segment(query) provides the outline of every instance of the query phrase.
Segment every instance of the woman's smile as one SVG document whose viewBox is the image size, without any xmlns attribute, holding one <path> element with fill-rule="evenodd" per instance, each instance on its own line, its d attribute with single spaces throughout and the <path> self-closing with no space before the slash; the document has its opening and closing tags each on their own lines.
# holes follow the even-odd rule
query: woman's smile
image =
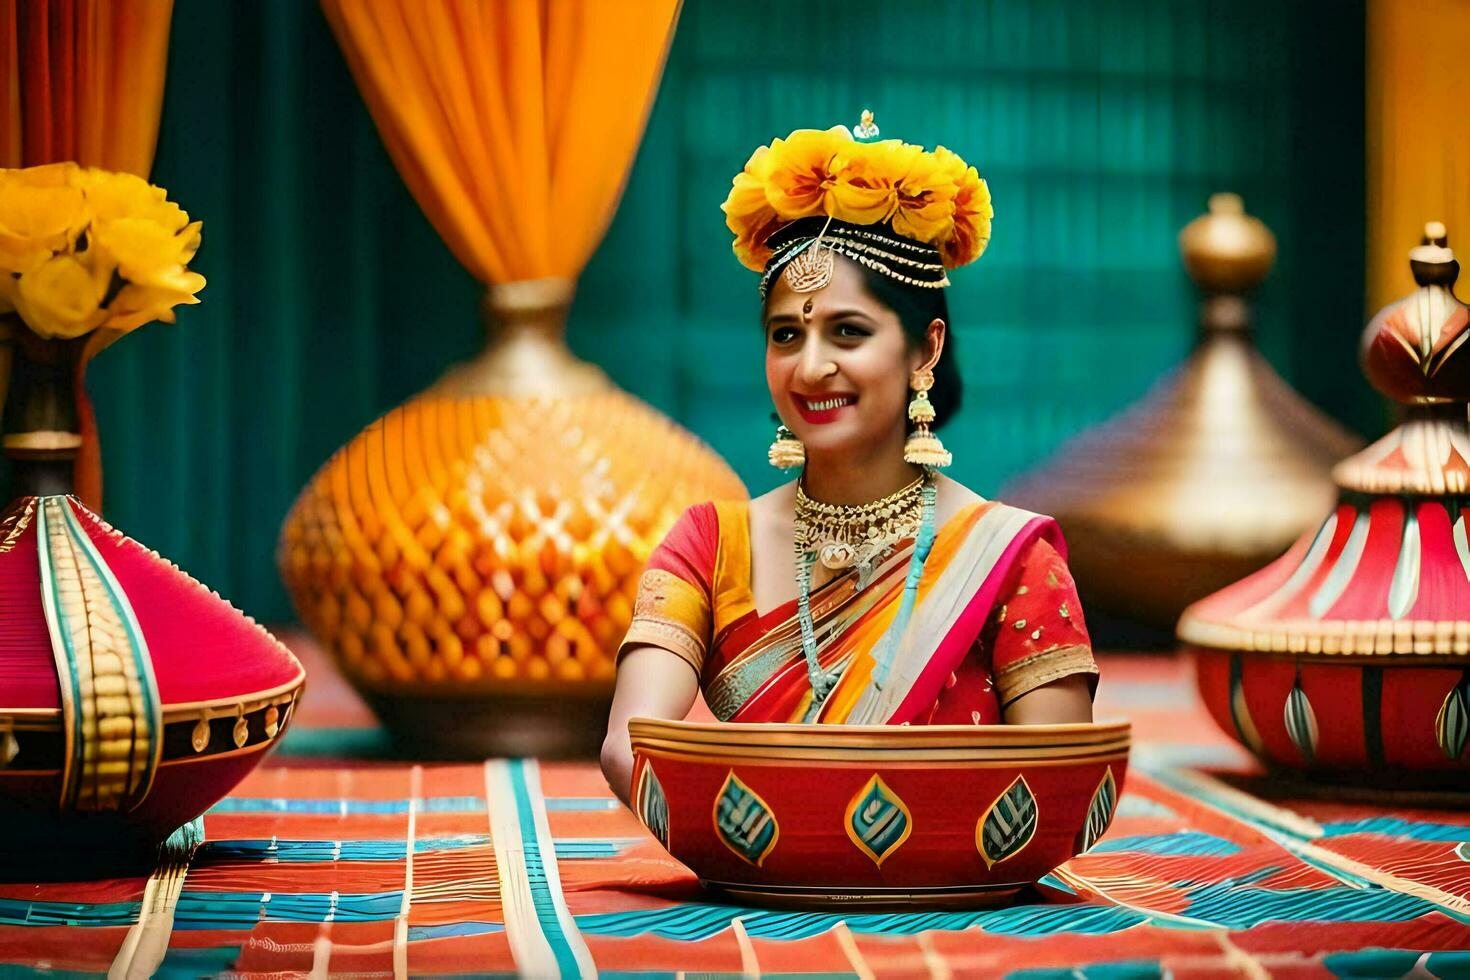
<svg viewBox="0 0 1470 980">
<path fill-rule="evenodd" d="M 792 393 L 792 400 L 805 422 L 809 424 L 825 424 L 834 421 L 848 408 L 855 407 L 859 396 L 849 393 L 843 393 L 814 396 Z"/>
</svg>

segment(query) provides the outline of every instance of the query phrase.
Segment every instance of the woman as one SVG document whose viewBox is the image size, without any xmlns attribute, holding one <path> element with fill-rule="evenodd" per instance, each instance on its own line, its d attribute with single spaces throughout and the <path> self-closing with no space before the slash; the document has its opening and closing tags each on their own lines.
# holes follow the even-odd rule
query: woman
<svg viewBox="0 0 1470 980">
<path fill-rule="evenodd" d="M 878 134 L 866 112 L 856 140 L 845 128 L 800 131 L 757 150 L 735 182 L 725 209 L 741 262 L 761 273 L 766 377 L 782 425 L 769 455 L 776 466 L 802 466 L 800 478 L 751 501 L 703 503 L 685 512 L 650 558 L 619 659 L 618 680 L 601 761 L 611 787 L 626 801 L 633 762 L 626 722 L 633 716 L 683 718 L 700 692 L 720 720 L 857 724 L 961 724 L 1089 722 L 1096 667 L 1055 522 L 981 497 L 934 471 L 950 460 L 930 426 L 952 418 L 961 394 L 945 296 L 948 270 L 978 258 L 989 237 L 989 192 L 974 169 L 941 146 L 931 153 L 896 141 L 865 142 Z"/>
</svg>

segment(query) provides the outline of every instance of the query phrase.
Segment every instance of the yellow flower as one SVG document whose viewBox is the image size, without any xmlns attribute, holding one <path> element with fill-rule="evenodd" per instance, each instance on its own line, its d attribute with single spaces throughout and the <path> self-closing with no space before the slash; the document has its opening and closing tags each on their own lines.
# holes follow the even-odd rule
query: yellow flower
<svg viewBox="0 0 1470 980">
<path fill-rule="evenodd" d="M 100 325 L 106 314 L 99 308 L 106 288 L 106 282 L 99 283 L 91 270 L 74 256 L 64 254 L 54 256 L 19 277 L 12 299 L 16 310 L 31 329 L 45 338 L 72 338 L 86 333 Z"/>
<path fill-rule="evenodd" d="M 957 188 L 944 161 L 935 154 L 921 153 L 916 155 L 898 183 L 897 192 L 897 205 L 892 222 L 894 232 L 905 237 L 928 243 L 942 242 L 950 236 Z"/>
<path fill-rule="evenodd" d="M 947 240 L 939 245 L 946 267 L 953 268 L 967 264 L 979 258 L 987 246 L 990 237 L 993 209 L 988 186 L 973 166 L 967 166 L 961 158 L 943 146 L 937 146 L 933 154 L 955 185 L 953 228 Z"/>
<path fill-rule="evenodd" d="M 853 142 L 844 127 L 837 127 L 832 130 L 797 130 L 785 140 L 773 141 L 770 151 L 772 162 L 766 185 L 767 200 L 777 215 L 783 222 L 818 215 L 834 215 L 836 207 L 834 193 L 837 183 L 837 175 L 833 169 L 833 160 L 839 150 Z"/>
<path fill-rule="evenodd" d="M 770 148 L 762 146 L 756 150 L 740 174 L 736 175 L 730 193 L 722 206 L 727 226 L 736 237 L 732 247 L 742 263 L 755 271 L 761 271 L 770 257 L 770 250 L 766 245 L 767 239 L 782 223 L 766 197 L 766 184 L 774 159 Z"/>
<path fill-rule="evenodd" d="M 883 223 L 891 217 L 898 202 L 897 184 L 922 153 L 921 147 L 906 145 L 895 139 L 873 144 L 853 143 L 844 147 L 835 155 L 833 163 L 836 179 L 832 192 L 835 205 L 833 217 L 858 225 Z"/>
<path fill-rule="evenodd" d="M 172 232 L 163 226 L 148 219 L 127 217 L 93 222 L 91 230 L 89 251 L 94 249 L 100 260 L 116 267 L 118 274 L 130 283 L 146 285 L 155 284 L 182 270 L 198 248 L 198 223 L 187 226 L 179 233 Z"/>
<path fill-rule="evenodd" d="M 0 273 L 27 273 L 57 253 L 69 249 L 87 222 L 88 216 L 82 192 L 67 183 L 68 174 L 78 170 L 72 163 L 19 170 L 0 170 Z"/>
<path fill-rule="evenodd" d="M 94 218 L 101 220 L 128 218 L 145 219 L 156 223 L 170 232 L 176 232 L 188 225 L 188 215 L 176 204 L 168 200 L 166 191 L 133 174 L 89 168 L 79 172 L 78 183 L 86 198 L 87 205 Z"/>
<path fill-rule="evenodd" d="M 206 285 L 205 278 L 194 272 L 182 271 L 165 283 L 153 286 L 125 285 L 105 310 L 107 317 L 100 325 L 111 329 L 128 330 L 156 320 L 169 323 L 177 322 L 173 307 L 180 305 L 194 305 L 200 302 L 195 294 Z"/>
</svg>

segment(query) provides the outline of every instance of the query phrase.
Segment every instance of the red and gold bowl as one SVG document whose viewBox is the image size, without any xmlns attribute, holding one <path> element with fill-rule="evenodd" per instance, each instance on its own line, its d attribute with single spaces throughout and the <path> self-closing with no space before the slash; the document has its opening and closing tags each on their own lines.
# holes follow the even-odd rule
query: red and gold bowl
<svg viewBox="0 0 1470 980">
<path fill-rule="evenodd" d="M 702 724 L 637 718 L 629 726 L 634 750 L 633 807 L 644 823 L 674 856 L 695 871 L 705 885 L 739 900 L 791 906 L 978 905 L 1002 901 L 1092 845 L 1109 826 L 1124 782 L 1131 737 L 1128 722 L 1035 726 L 824 726 L 785 724 Z"/>
</svg>

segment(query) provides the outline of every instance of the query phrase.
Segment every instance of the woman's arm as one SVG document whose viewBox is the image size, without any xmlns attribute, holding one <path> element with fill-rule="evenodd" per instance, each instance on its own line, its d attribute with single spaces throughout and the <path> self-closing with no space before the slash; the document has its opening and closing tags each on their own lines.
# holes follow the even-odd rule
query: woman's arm
<svg viewBox="0 0 1470 980">
<path fill-rule="evenodd" d="M 1006 724 L 1042 724 L 1089 723 L 1093 720 L 1089 676 L 1085 674 L 1072 674 L 1036 688 L 1020 697 L 1003 710 Z"/>
<path fill-rule="evenodd" d="M 625 804 L 629 803 L 633 762 L 628 726 L 631 717 L 648 717 L 666 719 L 683 719 L 693 705 L 699 690 L 698 677 L 687 660 L 668 650 L 652 645 L 638 645 L 630 648 L 619 661 L 614 699 L 610 714 L 608 728 L 601 752 L 602 770 L 611 788 Z"/>
</svg>

